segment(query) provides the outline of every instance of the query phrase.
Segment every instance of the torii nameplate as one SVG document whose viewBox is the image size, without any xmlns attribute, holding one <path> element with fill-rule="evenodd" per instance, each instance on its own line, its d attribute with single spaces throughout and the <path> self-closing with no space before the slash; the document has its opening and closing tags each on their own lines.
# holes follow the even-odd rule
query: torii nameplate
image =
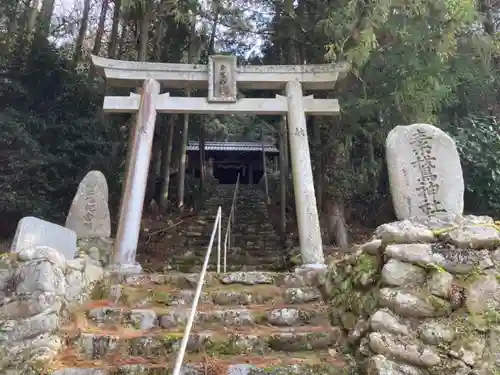
<svg viewBox="0 0 500 375">
<path fill-rule="evenodd" d="M 235 56 L 225 55 L 216 55 L 212 56 L 209 56 L 208 77 L 208 102 L 237 102 L 237 87 L 236 74 L 237 62 Z"/>
</svg>

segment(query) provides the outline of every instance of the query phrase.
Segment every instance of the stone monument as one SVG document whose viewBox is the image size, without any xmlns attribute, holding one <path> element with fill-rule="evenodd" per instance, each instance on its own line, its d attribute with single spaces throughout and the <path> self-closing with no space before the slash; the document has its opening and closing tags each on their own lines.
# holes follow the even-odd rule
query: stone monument
<svg viewBox="0 0 500 375">
<path fill-rule="evenodd" d="M 77 243 L 76 233 L 72 230 L 50 222 L 33 217 L 25 217 L 19 221 L 11 247 L 11 252 L 19 252 L 25 249 L 40 246 L 46 246 L 56 249 L 62 253 L 66 259 L 73 259 L 76 252 L 76 241 Z"/>
<path fill-rule="evenodd" d="M 413 124 L 408 126 L 397 126 L 388 133 L 386 143 L 387 161 L 391 193 L 397 218 L 401 220 L 412 217 L 424 217 L 442 214 L 463 214 L 464 181 L 458 153 L 454 140 L 448 135 L 437 127 L 427 124 Z"/>
<path fill-rule="evenodd" d="M 65 226 L 71 229 L 76 233 L 78 237 L 102 237 L 109 238 L 111 234 L 110 214 L 108 206 L 108 188 L 105 176 L 99 171 L 90 171 L 84 178 L 79 185 L 68 214 Z"/>
</svg>

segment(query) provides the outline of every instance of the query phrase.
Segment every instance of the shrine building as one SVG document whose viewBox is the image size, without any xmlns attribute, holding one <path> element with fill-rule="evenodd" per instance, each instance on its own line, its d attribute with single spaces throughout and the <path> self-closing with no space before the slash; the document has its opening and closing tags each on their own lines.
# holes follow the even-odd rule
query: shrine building
<svg viewBox="0 0 500 375">
<path fill-rule="evenodd" d="M 225 142 L 205 141 L 205 162 L 207 173 L 211 173 L 221 184 L 235 184 L 239 172 L 241 184 L 258 184 L 264 172 L 263 163 L 263 146 L 261 142 Z M 198 178 L 200 175 L 200 153 L 198 141 L 189 141 L 187 149 L 187 164 L 188 172 Z M 273 143 L 268 142 L 264 144 L 264 150 L 268 172 L 277 170 L 279 151 Z"/>
</svg>

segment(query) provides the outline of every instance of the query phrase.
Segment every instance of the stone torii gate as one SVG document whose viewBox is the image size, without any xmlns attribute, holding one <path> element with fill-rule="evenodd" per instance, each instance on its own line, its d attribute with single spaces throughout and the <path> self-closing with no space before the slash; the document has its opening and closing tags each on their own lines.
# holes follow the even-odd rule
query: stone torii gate
<svg viewBox="0 0 500 375">
<path fill-rule="evenodd" d="M 239 114 L 287 115 L 292 170 L 301 253 L 304 267 L 324 268 L 324 256 L 314 188 L 305 115 L 335 115 L 340 111 L 338 101 L 334 99 L 315 99 L 312 95 L 304 97 L 303 90 L 331 90 L 338 79 L 346 74 L 348 68 L 346 64 L 328 65 L 282 65 L 260 66 L 237 66 L 235 56 L 217 55 L 209 57 L 209 65 L 121 61 L 92 56 L 92 61 L 100 74 L 105 76 L 108 86 L 134 88 L 142 85 L 141 94 L 132 93 L 127 97 L 105 96 L 103 108 L 105 112 L 118 113 L 137 113 L 135 125 L 131 132 L 126 174 L 113 259 L 116 266 L 123 272 L 141 272 L 141 267 L 136 262 L 136 253 L 156 118 L 156 113 Z M 208 89 L 208 98 L 194 97 L 171 97 L 168 92 L 160 94 L 160 87 L 171 88 L 195 88 Z M 286 96 L 278 95 L 274 98 L 237 98 L 237 88 L 265 90 L 285 90 Z"/>
</svg>

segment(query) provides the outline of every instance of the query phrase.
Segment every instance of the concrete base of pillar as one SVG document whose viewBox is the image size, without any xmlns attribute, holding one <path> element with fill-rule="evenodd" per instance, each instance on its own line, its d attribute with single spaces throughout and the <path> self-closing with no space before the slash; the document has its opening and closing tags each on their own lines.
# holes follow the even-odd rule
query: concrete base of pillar
<svg viewBox="0 0 500 375">
<path fill-rule="evenodd" d="M 110 265 L 108 269 L 109 273 L 114 273 L 122 275 L 132 275 L 141 274 L 143 270 L 141 265 L 137 263 L 138 264 L 132 264 L 114 265 Z"/>
<path fill-rule="evenodd" d="M 298 273 L 305 272 L 303 271 L 318 270 L 326 270 L 327 267 L 326 264 L 317 263 L 315 264 L 308 264 L 302 265 L 296 268 L 295 267 L 295 272 Z"/>
</svg>

